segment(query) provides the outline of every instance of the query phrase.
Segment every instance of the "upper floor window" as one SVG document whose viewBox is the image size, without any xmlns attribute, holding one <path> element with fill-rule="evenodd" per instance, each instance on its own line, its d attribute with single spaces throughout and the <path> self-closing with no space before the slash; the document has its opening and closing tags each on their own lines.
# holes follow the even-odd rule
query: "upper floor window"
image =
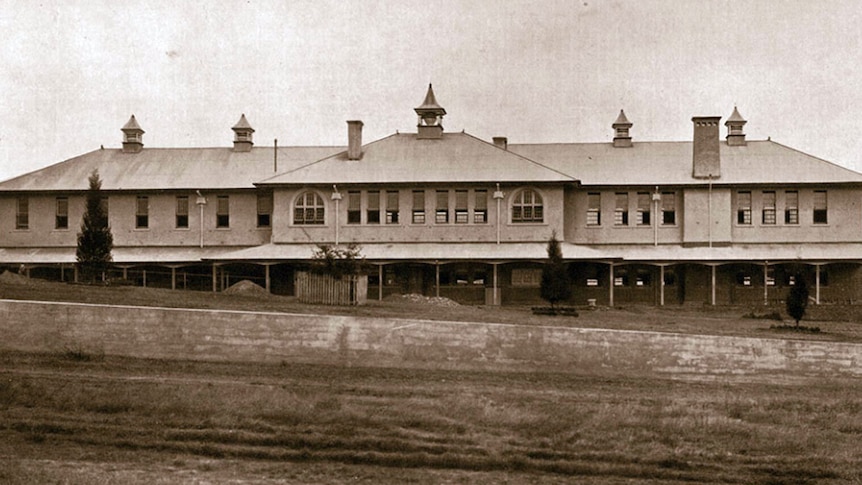
<svg viewBox="0 0 862 485">
<path fill-rule="evenodd" d="M 271 227 L 271 216 L 273 208 L 273 197 L 271 193 L 260 193 L 257 197 L 257 227 L 265 228 L 266 227 Z"/>
<path fill-rule="evenodd" d="M 417 224 L 424 224 L 426 220 L 425 215 L 425 192 L 422 190 L 414 190 L 412 194 L 412 223 Z"/>
<path fill-rule="evenodd" d="M 741 191 L 737 193 L 737 224 L 744 225 L 749 225 L 752 223 L 751 216 L 751 191 Z"/>
<path fill-rule="evenodd" d="M 601 225 L 601 193 L 588 193 L 588 199 L 587 220 L 586 222 L 588 226 L 597 226 Z"/>
<path fill-rule="evenodd" d="M 468 200 L 468 190 L 455 190 L 455 223 L 464 224 L 469 223 Z"/>
<path fill-rule="evenodd" d="M 628 225 L 629 221 L 628 214 L 628 193 L 615 193 L 615 202 L 614 225 Z"/>
<path fill-rule="evenodd" d="M 189 200 L 188 196 L 176 196 L 175 223 L 175 228 L 189 228 Z"/>
<path fill-rule="evenodd" d="M 148 196 L 137 196 L 136 201 L 136 218 L 135 220 L 136 228 L 148 228 L 148 211 L 149 213 Z"/>
<path fill-rule="evenodd" d="M 815 190 L 813 194 L 813 224 L 825 224 L 828 222 L 827 193 L 825 190 Z"/>
<path fill-rule="evenodd" d="M 762 194 L 762 224 L 767 225 L 772 225 L 776 224 L 776 193 L 773 191 L 764 191 Z"/>
<path fill-rule="evenodd" d="M 487 207 L 487 190 L 476 190 L 474 193 L 475 198 L 473 222 L 479 224 L 487 223 L 487 214 L 488 216 Z"/>
<path fill-rule="evenodd" d="M 795 225 L 799 223 L 798 214 L 798 191 L 785 191 L 785 224 Z"/>
<path fill-rule="evenodd" d="M 16 205 L 16 223 L 15 228 L 19 230 L 24 230 L 29 229 L 29 199 L 25 196 L 21 196 L 17 198 Z"/>
<path fill-rule="evenodd" d="M 386 191 L 386 224 L 399 224 L 399 191 Z"/>
<path fill-rule="evenodd" d="M 68 229 L 68 197 L 57 197 L 55 202 L 56 206 L 55 211 L 55 229 Z"/>
<path fill-rule="evenodd" d="M 309 192 L 302 193 L 296 200 L 294 210 L 294 224 L 301 225 L 321 225 L 325 223 L 325 210 L 323 200 L 317 193 Z"/>
<path fill-rule="evenodd" d="M 347 224 L 361 224 L 361 191 L 348 191 Z"/>
<path fill-rule="evenodd" d="M 217 196 L 216 219 L 216 228 L 229 228 L 230 224 L 229 196 Z"/>
<path fill-rule="evenodd" d="M 380 191 L 367 191 L 367 201 L 366 220 L 367 224 L 380 224 Z"/>
<path fill-rule="evenodd" d="M 543 202 L 541 196 L 535 191 L 531 189 L 525 189 L 516 194 L 513 202 L 512 211 L 512 223 L 539 223 L 543 222 Z"/>
<path fill-rule="evenodd" d="M 675 192 L 662 192 L 661 197 L 662 223 L 664 225 L 676 225 L 676 211 Z"/>
<path fill-rule="evenodd" d="M 449 223 L 449 194 L 448 190 L 438 190 L 436 193 L 436 202 L 435 223 L 440 224 Z"/>
<path fill-rule="evenodd" d="M 651 225 L 651 198 L 649 192 L 637 192 L 637 207 L 636 224 L 640 226 L 647 226 Z"/>
</svg>

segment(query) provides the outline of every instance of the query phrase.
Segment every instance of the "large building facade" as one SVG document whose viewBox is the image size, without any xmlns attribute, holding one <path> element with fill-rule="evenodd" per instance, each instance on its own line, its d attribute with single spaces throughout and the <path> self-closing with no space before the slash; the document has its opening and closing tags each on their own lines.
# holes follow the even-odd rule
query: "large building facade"
<svg viewBox="0 0 862 485">
<path fill-rule="evenodd" d="M 817 303 L 862 299 L 862 175 L 770 140 L 746 141 L 743 116 L 734 107 L 722 138 L 720 117 L 693 117 L 691 142 L 642 142 L 631 138 L 632 124 L 622 111 L 611 127 L 615 136 L 611 143 L 511 144 L 501 137 L 487 142 L 463 132 L 446 132 L 443 127 L 445 112 L 429 86 L 424 102 L 415 111 L 419 119 L 416 133 L 398 133 L 363 145 L 361 121 L 348 121 L 346 147 L 258 147 L 253 142 L 254 130 L 243 114 L 234 128 L 232 148 L 143 148 L 144 131 L 133 116 L 123 128 L 122 148 L 98 150 L 0 183 L 0 265 L 50 279 L 75 280 L 75 242 L 84 210 L 88 176 L 98 170 L 114 241 L 114 276 L 148 286 L 218 291 L 241 279 L 250 279 L 278 294 L 294 294 L 294 273 L 307 265 L 318 244 L 359 244 L 370 267 L 369 299 L 404 293 L 445 296 L 467 304 L 530 304 L 538 302 L 541 267 L 551 235 L 560 239 L 573 282 L 572 303 L 624 304 L 746 304 L 781 301 L 798 278 L 805 278 Z"/>
</svg>

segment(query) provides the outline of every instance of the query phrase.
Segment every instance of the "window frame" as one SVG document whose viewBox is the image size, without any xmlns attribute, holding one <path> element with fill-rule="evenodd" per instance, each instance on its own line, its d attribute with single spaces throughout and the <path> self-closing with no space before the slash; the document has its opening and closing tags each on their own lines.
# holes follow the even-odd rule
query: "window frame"
<svg viewBox="0 0 862 485">
<path fill-rule="evenodd" d="M 135 229 L 149 229 L 149 197 L 144 195 L 136 195 L 135 214 Z"/>
<path fill-rule="evenodd" d="M 777 195 L 775 191 L 762 191 L 761 198 L 761 224 L 766 225 L 777 225 Z M 771 196 L 771 202 L 769 201 Z"/>
<path fill-rule="evenodd" d="M 826 190 L 814 190 L 812 197 L 812 224 L 817 225 L 824 225 L 828 224 L 828 195 Z M 818 195 L 822 193 L 822 207 L 818 207 L 819 204 Z"/>
<path fill-rule="evenodd" d="M 628 206 L 629 202 L 629 194 L 626 192 L 616 192 L 615 195 L 614 226 L 624 227 L 629 225 L 629 210 Z"/>
<path fill-rule="evenodd" d="M 18 196 L 16 199 L 16 206 L 15 229 L 18 230 L 29 230 L 29 196 Z"/>
<path fill-rule="evenodd" d="M 54 230 L 69 230 L 69 198 L 65 196 L 55 197 L 55 223 Z"/>
<path fill-rule="evenodd" d="M 189 229 L 189 196 L 180 195 L 175 197 L 175 229 Z"/>
<path fill-rule="evenodd" d="M 371 190 L 366 192 L 366 224 L 372 224 L 377 225 L 381 223 L 381 217 L 380 219 L 381 211 L 380 212 L 381 204 L 380 190 Z"/>
<path fill-rule="evenodd" d="M 385 193 L 385 224 L 390 225 L 399 224 L 399 203 L 400 193 L 396 189 L 395 191 L 387 190 Z"/>
<path fill-rule="evenodd" d="M 787 190 L 784 195 L 785 195 L 784 213 L 785 213 L 784 219 L 786 225 L 799 225 L 799 190 Z M 791 203 L 791 193 L 792 197 L 792 206 Z"/>
<path fill-rule="evenodd" d="M 425 190 L 412 190 L 412 212 L 411 223 L 423 225 L 427 223 L 426 212 L 426 197 Z"/>
<path fill-rule="evenodd" d="M 524 188 L 515 193 L 512 199 L 511 212 L 511 217 L 510 219 L 512 224 L 544 224 L 544 198 L 540 192 L 533 188 Z"/>
<path fill-rule="evenodd" d="M 450 220 L 449 209 L 449 190 L 435 190 L 435 224 L 448 224 Z"/>
<path fill-rule="evenodd" d="M 661 226 L 676 226 L 677 224 L 676 211 L 677 213 L 676 191 L 665 191 L 661 193 Z"/>
<path fill-rule="evenodd" d="M 216 229 L 230 229 L 230 195 L 217 195 L 216 200 Z"/>
<path fill-rule="evenodd" d="M 292 225 L 313 226 L 320 226 L 326 224 L 326 204 L 322 196 L 314 190 L 306 190 L 297 195 L 294 199 Z M 296 216 L 301 214 L 301 218 Z M 311 213 L 311 217 L 307 216 Z"/>
<path fill-rule="evenodd" d="M 484 189 L 473 190 L 474 194 L 473 223 L 476 224 L 487 224 L 488 220 L 488 190 Z"/>
<path fill-rule="evenodd" d="M 355 190 L 347 191 L 347 216 L 346 223 L 352 225 L 362 224 L 362 211 L 361 209 L 362 205 L 361 201 L 362 195 L 361 191 Z"/>
<path fill-rule="evenodd" d="M 601 192 L 587 192 L 587 201 L 586 224 L 589 227 L 601 227 Z"/>
<path fill-rule="evenodd" d="M 256 226 L 259 228 L 271 228 L 272 224 L 272 214 L 274 205 L 273 194 L 270 192 L 257 193 L 257 211 Z"/>
<path fill-rule="evenodd" d="M 736 224 L 742 226 L 749 226 L 753 225 L 752 214 L 752 193 L 749 189 L 745 191 L 737 191 L 736 196 Z"/>
</svg>

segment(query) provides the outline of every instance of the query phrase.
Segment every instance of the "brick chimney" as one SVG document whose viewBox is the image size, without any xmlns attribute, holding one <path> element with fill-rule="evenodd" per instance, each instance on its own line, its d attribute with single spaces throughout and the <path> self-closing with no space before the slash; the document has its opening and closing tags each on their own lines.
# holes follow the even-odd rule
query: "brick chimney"
<svg viewBox="0 0 862 485">
<path fill-rule="evenodd" d="M 143 149 L 142 136 L 145 132 L 138 124 L 133 114 L 129 120 L 121 129 L 124 134 L 122 146 L 122 151 L 125 153 L 138 153 Z"/>
<path fill-rule="evenodd" d="M 728 129 L 726 139 L 728 146 L 745 146 L 746 142 L 745 135 L 743 131 L 743 127 L 747 122 L 739 113 L 737 108 L 735 106 L 732 114 L 725 123 Z"/>
<path fill-rule="evenodd" d="M 693 117 L 692 120 L 694 126 L 693 147 L 693 178 L 720 178 L 720 166 L 719 125 L 720 117 Z"/>
<path fill-rule="evenodd" d="M 251 151 L 253 144 L 253 136 L 254 130 L 248 122 L 243 113 L 240 119 L 232 129 L 235 133 L 234 140 L 234 152 L 246 152 Z"/>
<path fill-rule="evenodd" d="M 362 155 L 362 134 L 363 122 L 359 120 L 352 120 L 347 121 L 348 127 L 348 149 L 347 154 L 348 160 L 359 160 Z"/>
<path fill-rule="evenodd" d="M 504 149 L 502 150 L 507 150 L 508 144 L 508 142 L 507 137 L 493 137 L 493 144 L 499 148 Z"/>
<path fill-rule="evenodd" d="M 632 147 L 632 141 L 629 130 L 633 125 L 627 118 L 622 108 L 616 121 L 612 125 L 612 127 L 615 131 L 613 142 L 613 147 Z"/>
</svg>

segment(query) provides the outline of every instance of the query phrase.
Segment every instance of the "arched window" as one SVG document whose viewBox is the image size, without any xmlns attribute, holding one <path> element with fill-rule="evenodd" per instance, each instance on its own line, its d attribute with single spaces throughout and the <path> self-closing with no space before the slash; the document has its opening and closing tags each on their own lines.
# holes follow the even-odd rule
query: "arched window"
<svg viewBox="0 0 862 485">
<path fill-rule="evenodd" d="M 525 189 L 515 195 L 512 207 L 512 223 L 539 223 L 543 222 L 543 204 L 541 196 L 535 191 L 530 189 Z"/>
<path fill-rule="evenodd" d="M 309 191 L 302 194 L 297 198 L 294 209 L 294 224 L 301 225 L 322 225 L 325 221 L 325 208 L 323 200 L 317 193 Z"/>
</svg>

